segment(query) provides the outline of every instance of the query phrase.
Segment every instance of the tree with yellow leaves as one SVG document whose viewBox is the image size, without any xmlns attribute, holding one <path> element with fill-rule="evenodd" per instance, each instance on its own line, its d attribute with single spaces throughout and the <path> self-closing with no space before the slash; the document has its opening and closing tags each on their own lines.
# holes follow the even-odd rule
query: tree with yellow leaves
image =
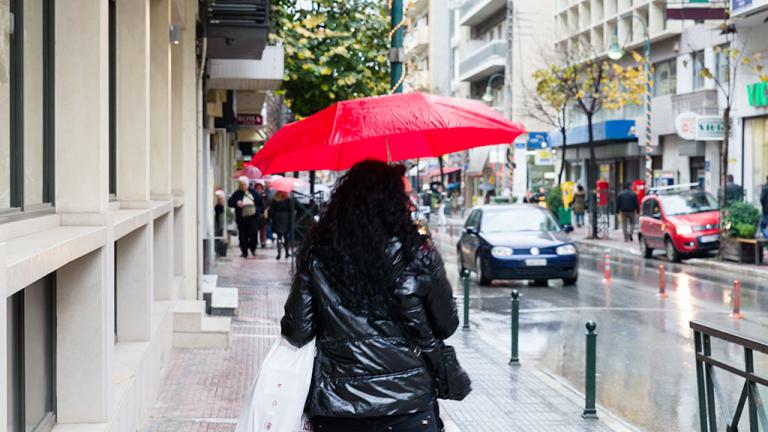
<svg viewBox="0 0 768 432">
<path fill-rule="evenodd" d="M 646 80 L 642 64 L 643 57 L 635 52 L 632 53 L 635 64 L 623 66 L 603 56 L 598 56 L 586 48 L 560 54 L 559 60 L 542 69 L 535 71 L 533 77 L 536 82 L 536 91 L 538 96 L 547 101 L 553 107 L 564 110 L 569 106 L 583 114 L 587 122 L 588 144 L 590 153 L 589 173 L 596 174 L 594 133 L 593 122 L 595 115 L 604 109 L 617 110 L 628 104 L 640 104 L 645 90 Z M 593 236 L 596 236 L 597 225 L 593 224 Z M 594 200 L 592 194 L 589 199 Z"/>
<path fill-rule="evenodd" d="M 387 60 L 389 23 L 385 2 L 374 0 L 274 0 L 272 4 L 273 30 L 270 41 L 283 44 L 285 52 L 285 71 L 283 89 L 286 105 L 299 117 L 308 116 L 338 101 L 387 93 L 389 77 L 389 65 Z"/>
</svg>

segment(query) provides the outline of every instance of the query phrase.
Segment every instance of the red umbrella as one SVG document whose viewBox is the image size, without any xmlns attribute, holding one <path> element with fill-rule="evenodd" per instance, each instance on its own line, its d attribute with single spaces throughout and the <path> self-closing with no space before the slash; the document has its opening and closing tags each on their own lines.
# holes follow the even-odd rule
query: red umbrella
<svg viewBox="0 0 768 432">
<path fill-rule="evenodd" d="M 297 178 L 289 177 L 283 177 L 273 180 L 270 184 L 270 188 L 275 191 L 284 192 L 291 192 L 297 188 L 303 186 L 307 184 L 306 182 Z"/>
<path fill-rule="evenodd" d="M 236 179 L 242 176 L 246 176 L 251 180 L 261 179 L 262 175 L 261 171 L 256 167 L 251 165 L 244 165 L 243 169 L 239 170 L 234 173 L 233 178 Z"/>
<path fill-rule="evenodd" d="M 512 143 L 517 136 L 526 132 L 521 124 L 511 122 L 489 107 L 476 101 L 442 97 L 419 93 L 405 93 L 385 96 L 356 99 L 337 103 L 309 117 L 281 128 L 249 162 L 265 173 L 312 170 L 344 170 L 365 159 L 394 161 L 442 155 L 484 145 Z"/>
</svg>

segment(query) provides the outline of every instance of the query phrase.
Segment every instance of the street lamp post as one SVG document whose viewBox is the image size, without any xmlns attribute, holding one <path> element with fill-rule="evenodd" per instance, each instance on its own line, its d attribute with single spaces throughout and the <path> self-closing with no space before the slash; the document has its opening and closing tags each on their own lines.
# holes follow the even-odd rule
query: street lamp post
<svg viewBox="0 0 768 432">
<path fill-rule="evenodd" d="M 492 93 L 492 86 L 494 81 L 498 79 L 503 79 L 505 78 L 504 74 L 496 73 L 489 77 L 485 92 L 486 93 L 482 96 L 482 100 L 489 105 L 493 102 L 495 98 Z M 507 184 L 504 178 L 500 183 L 497 178 L 496 185 L 496 193 L 500 196 L 503 190 L 500 186 L 500 184 L 505 185 Z M 502 173 L 507 173 L 503 166 L 504 163 L 498 154 L 498 146 L 496 149 L 497 152 L 496 157 L 497 161 L 501 161 L 502 167 Z M 505 116 L 506 114 L 506 108 L 505 110 Z"/>
<path fill-rule="evenodd" d="M 645 104 L 645 143 L 644 147 L 646 188 L 652 187 L 653 183 L 652 149 L 651 128 L 651 105 L 653 90 L 653 83 L 651 59 L 651 45 L 647 22 L 642 16 L 633 14 L 633 18 L 637 19 L 641 24 L 643 28 L 644 42 L 644 67 L 646 75 Z M 608 57 L 613 60 L 618 60 L 623 57 L 624 52 L 618 42 L 618 36 L 614 34 L 611 46 L 609 47 Z"/>
</svg>

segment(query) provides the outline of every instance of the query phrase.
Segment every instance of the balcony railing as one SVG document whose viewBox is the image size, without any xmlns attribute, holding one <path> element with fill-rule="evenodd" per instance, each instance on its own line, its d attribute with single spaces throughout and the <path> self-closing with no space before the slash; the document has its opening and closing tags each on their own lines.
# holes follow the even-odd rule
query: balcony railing
<svg viewBox="0 0 768 432">
<path fill-rule="evenodd" d="M 475 51 L 461 62 L 459 68 L 460 76 L 466 80 L 468 74 L 480 68 L 484 64 L 488 62 L 489 66 L 497 65 L 506 58 L 507 44 L 506 40 L 496 40 L 488 43 Z"/>
<path fill-rule="evenodd" d="M 503 9 L 506 5 L 506 0 L 465 0 L 459 8 L 459 17 L 460 24 L 472 26 L 478 24 L 491 16 L 498 11 Z"/>
</svg>

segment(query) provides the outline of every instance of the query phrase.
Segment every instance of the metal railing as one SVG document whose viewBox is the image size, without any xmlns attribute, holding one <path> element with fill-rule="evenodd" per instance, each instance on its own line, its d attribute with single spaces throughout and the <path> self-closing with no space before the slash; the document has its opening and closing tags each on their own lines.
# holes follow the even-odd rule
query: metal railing
<svg viewBox="0 0 768 432">
<path fill-rule="evenodd" d="M 461 62 L 459 67 L 460 75 L 463 75 L 473 70 L 489 59 L 491 57 L 495 55 L 504 58 L 506 57 L 507 43 L 505 40 L 494 40 L 489 42 L 474 52 L 463 60 Z"/>
<path fill-rule="evenodd" d="M 754 351 L 768 354 L 768 340 L 759 338 L 747 332 L 691 320 L 690 325 L 694 333 L 694 339 L 699 408 L 700 428 L 702 432 L 717 432 L 717 412 L 719 407 L 727 431 L 737 431 L 745 406 L 748 412 L 750 432 L 768 431 L 768 416 L 757 385 L 768 386 L 768 378 L 756 375 L 754 365 Z M 742 347 L 744 351 L 744 368 L 714 358 L 712 354 L 711 337 Z M 715 374 L 716 368 L 745 379 L 735 410 L 732 414 L 729 405 L 729 400 L 724 393 Z"/>
<path fill-rule="evenodd" d="M 460 13 L 459 15 L 461 19 L 474 9 L 479 5 L 488 1 L 489 0 L 466 0 L 462 2 L 462 3 L 459 9 Z"/>
</svg>

